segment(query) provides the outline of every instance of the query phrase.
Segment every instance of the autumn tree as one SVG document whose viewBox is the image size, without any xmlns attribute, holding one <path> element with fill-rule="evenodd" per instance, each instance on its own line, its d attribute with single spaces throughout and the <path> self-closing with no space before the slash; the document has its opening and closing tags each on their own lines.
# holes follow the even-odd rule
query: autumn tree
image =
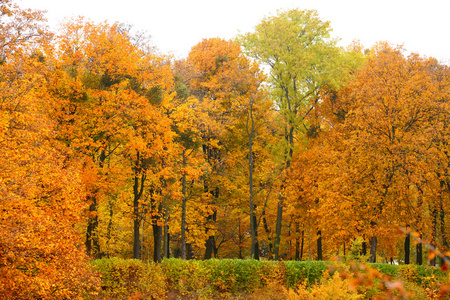
<svg viewBox="0 0 450 300">
<path fill-rule="evenodd" d="M 208 117 L 203 119 L 200 125 L 204 152 L 211 169 L 205 180 L 205 192 L 209 193 L 215 201 L 211 202 L 212 214 L 206 219 L 215 222 L 219 205 L 218 200 L 229 195 L 234 198 L 234 205 L 239 205 L 241 195 L 235 192 L 247 186 L 245 194 L 249 195 L 246 212 L 250 214 L 249 223 L 254 223 L 253 212 L 254 204 L 250 204 L 255 192 L 249 193 L 249 188 L 253 181 L 248 178 L 242 182 L 235 177 L 240 176 L 242 169 L 237 173 L 233 171 L 236 166 L 247 160 L 247 169 L 244 174 L 249 177 L 253 171 L 253 161 L 254 149 L 249 152 L 249 139 L 256 139 L 256 131 L 261 132 L 264 121 L 263 113 L 270 114 L 270 103 L 260 89 L 264 76 L 256 63 L 251 61 L 243 55 L 238 44 L 216 38 L 202 41 L 192 49 L 187 60 L 189 68 L 187 84 L 192 94 L 197 97 L 202 108 Z M 206 244 L 205 258 L 210 258 L 217 248 L 214 235 L 210 235 Z M 256 226 L 252 226 L 253 244 L 256 245 Z M 242 142 L 246 145 L 246 149 L 241 148 Z M 258 252 L 253 248 L 253 257 Z M 230 207 L 231 202 L 226 205 Z"/>
<path fill-rule="evenodd" d="M 420 232 L 431 234 L 429 216 L 433 218 L 433 208 L 439 206 L 435 201 L 437 193 L 433 187 L 439 186 L 434 159 L 439 147 L 434 142 L 436 133 L 442 125 L 441 120 L 446 99 L 442 83 L 436 84 L 435 76 L 430 71 L 430 61 L 415 54 L 405 57 L 400 48 L 396 48 L 384 43 L 380 43 L 368 52 L 368 61 L 362 69 L 356 73 L 354 81 L 338 93 L 329 93 L 324 102 L 324 108 L 328 109 L 328 119 L 333 122 L 330 138 L 326 142 L 335 157 L 333 164 L 326 167 L 335 174 L 329 185 L 324 185 L 329 191 L 322 201 L 327 205 L 328 209 L 335 212 L 336 222 L 345 222 L 345 227 L 357 227 L 354 233 L 364 236 L 370 243 L 370 260 L 375 263 L 378 241 L 380 237 L 386 246 L 399 238 L 395 228 L 409 226 Z M 331 222 L 330 213 L 324 211 L 322 222 Z M 418 245 L 417 263 L 421 263 L 421 249 Z M 430 214 L 426 211 L 428 205 L 431 209 Z"/>
<path fill-rule="evenodd" d="M 49 115 L 50 103 L 54 100 L 48 91 L 46 80 L 51 70 L 48 63 L 51 59 L 50 35 L 46 27 L 43 12 L 19 8 L 12 0 L 0 2 L 0 53 L 1 57 L 0 70 L 0 150 L 2 154 L 0 160 L 0 289 L 3 297 L 9 299 L 48 299 L 79 298 L 98 284 L 89 268 L 85 254 L 76 227 L 81 217 L 80 213 L 85 207 L 85 191 L 80 170 L 80 161 L 68 160 L 69 152 L 64 144 L 55 139 L 55 123 Z"/>
<path fill-rule="evenodd" d="M 282 126 L 284 133 L 284 140 L 280 151 L 283 155 L 281 172 L 289 172 L 294 152 L 298 145 L 295 141 L 306 139 L 303 135 L 304 127 L 313 126 L 318 124 L 308 124 L 305 120 L 318 103 L 320 89 L 326 86 L 338 86 L 345 80 L 349 70 L 353 64 L 353 60 L 348 56 L 343 55 L 343 50 L 335 46 L 337 41 L 330 37 L 331 29 L 329 22 L 322 21 L 316 12 L 307 10 L 279 11 L 277 15 L 263 19 L 256 27 L 254 32 L 243 35 L 239 39 L 247 54 L 270 67 L 269 83 L 272 89 L 272 96 L 278 107 L 282 118 Z M 275 260 L 279 258 L 279 249 L 285 196 L 280 192 L 277 211 L 276 232 L 274 251 Z M 286 185 L 285 180 L 290 176 L 286 173 L 281 183 L 281 191 Z"/>
</svg>

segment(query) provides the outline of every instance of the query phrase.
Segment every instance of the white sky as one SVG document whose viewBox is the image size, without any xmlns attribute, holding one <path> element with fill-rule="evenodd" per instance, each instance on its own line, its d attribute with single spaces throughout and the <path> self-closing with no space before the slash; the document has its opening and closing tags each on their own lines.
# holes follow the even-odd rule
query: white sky
<svg viewBox="0 0 450 300">
<path fill-rule="evenodd" d="M 48 10 L 47 16 L 51 25 L 55 25 L 64 18 L 81 15 L 98 22 L 106 20 L 112 23 L 116 21 L 132 24 L 136 29 L 145 30 L 152 35 L 154 45 L 164 54 L 173 54 L 178 58 L 186 56 L 190 49 L 204 38 L 217 37 L 231 39 L 240 32 L 244 33 L 252 30 L 264 16 L 276 14 L 277 9 L 316 9 L 323 20 L 330 21 L 334 36 L 342 39 L 340 45 L 347 46 L 355 39 L 359 39 L 366 48 L 371 47 L 376 41 L 386 41 L 402 45 L 410 52 L 416 52 L 423 56 L 432 56 L 450 65 L 450 0 L 325 0 L 163 0 L 20 0 L 16 0 L 22 7 Z"/>
</svg>

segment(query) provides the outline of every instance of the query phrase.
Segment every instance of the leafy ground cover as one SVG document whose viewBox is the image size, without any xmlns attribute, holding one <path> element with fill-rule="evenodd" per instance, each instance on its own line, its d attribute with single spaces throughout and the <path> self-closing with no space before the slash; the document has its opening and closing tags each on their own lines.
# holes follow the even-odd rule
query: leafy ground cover
<svg viewBox="0 0 450 300">
<path fill-rule="evenodd" d="M 283 262 L 229 259 L 195 260 L 165 259 L 161 264 L 149 263 L 138 260 L 126 260 L 115 258 L 95 260 L 91 265 L 100 273 L 102 280 L 102 291 L 93 299 L 395 299 L 399 298 L 416 299 L 445 299 L 439 293 L 448 282 L 447 274 L 433 267 L 409 265 L 369 264 L 355 262 L 346 263 L 317 261 L 287 261 Z"/>
</svg>

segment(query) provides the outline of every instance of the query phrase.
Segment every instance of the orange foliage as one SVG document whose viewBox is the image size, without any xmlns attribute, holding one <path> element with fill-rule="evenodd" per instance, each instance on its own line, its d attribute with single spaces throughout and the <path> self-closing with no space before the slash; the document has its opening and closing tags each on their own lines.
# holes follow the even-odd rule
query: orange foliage
<svg viewBox="0 0 450 300">
<path fill-rule="evenodd" d="M 46 65 L 47 41 L 49 37 L 44 27 L 40 27 L 43 20 L 42 13 L 38 11 L 22 10 L 8 1 L 3 1 L 0 5 L 2 23 L 1 50 L 2 55 L 0 91 L 0 193 L 0 292 L 6 299 L 30 299 L 43 298 L 48 299 L 79 298 L 97 283 L 86 262 L 86 257 L 79 236 L 74 227 L 80 220 L 79 212 L 84 209 L 84 189 L 81 183 L 78 163 L 67 160 L 68 154 L 64 146 L 55 139 L 55 124 L 47 115 L 49 98 L 44 85 L 44 79 L 48 72 Z"/>
</svg>

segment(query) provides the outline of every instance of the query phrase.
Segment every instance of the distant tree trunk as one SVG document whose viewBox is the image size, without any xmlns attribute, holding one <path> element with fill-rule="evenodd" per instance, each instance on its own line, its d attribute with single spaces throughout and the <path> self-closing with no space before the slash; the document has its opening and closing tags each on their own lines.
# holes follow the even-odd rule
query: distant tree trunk
<svg viewBox="0 0 450 300">
<path fill-rule="evenodd" d="M 405 238 L 404 250 L 405 252 L 405 264 L 410 264 L 410 240 L 411 236 L 409 232 L 408 233 Z"/>
<path fill-rule="evenodd" d="M 423 263 L 423 252 L 422 243 L 418 243 L 417 245 L 416 243 L 416 264 L 418 265 L 422 265 Z"/>
<path fill-rule="evenodd" d="M 138 259 L 140 258 L 140 231 L 139 233 L 140 227 L 139 202 L 143 193 L 144 188 L 144 184 L 146 177 L 142 171 L 139 151 L 137 151 L 137 158 L 135 164 L 134 173 L 133 196 L 134 194 L 133 205 L 133 258 Z"/>
<path fill-rule="evenodd" d="M 443 202 L 443 200 L 441 196 L 440 207 L 440 214 L 439 212 L 440 218 L 440 233 L 442 240 L 443 251 L 446 252 L 449 250 L 448 240 L 447 240 L 445 228 L 445 212 Z M 441 257 L 441 262 L 440 260 L 441 267 L 445 263 Z M 442 187 L 443 183 L 441 180 L 441 185 Z"/>
<path fill-rule="evenodd" d="M 296 231 L 295 248 L 295 256 L 294 258 L 297 262 L 299 260 L 300 254 L 300 244 L 299 227 L 297 221 L 296 224 Z"/>
<path fill-rule="evenodd" d="M 431 211 L 432 221 L 432 228 L 431 245 L 435 247 L 437 247 L 437 228 L 438 216 L 438 212 L 437 208 L 433 208 Z M 436 259 L 435 257 L 429 261 L 431 266 L 436 266 Z"/>
<path fill-rule="evenodd" d="M 249 202 L 250 222 L 251 244 L 251 258 L 255 259 L 259 259 L 259 253 L 257 254 L 256 244 L 257 244 L 256 236 L 257 236 L 256 229 L 257 231 L 256 224 L 256 218 L 254 214 L 254 210 L 256 206 L 253 199 L 253 141 L 253 137 L 255 129 L 254 127 L 253 110 L 253 102 L 250 98 L 250 103 L 249 110 L 247 116 L 247 121 L 246 126 L 248 137 L 248 159 L 249 181 Z"/>
<path fill-rule="evenodd" d="M 283 207 L 284 199 L 280 194 L 277 208 L 276 231 L 275 241 L 274 246 L 274 255 L 275 260 L 279 260 L 279 251 L 281 238 L 282 220 Z M 291 162 L 293 156 L 294 136 L 294 131 L 295 129 L 291 121 L 289 121 L 289 130 L 287 126 L 285 128 L 285 137 L 287 144 L 288 142 L 289 148 L 286 154 L 286 161 L 285 170 L 289 170 Z M 286 89 L 286 96 L 289 102 L 288 92 Z M 283 187 L 280 189 L 282 190 L 285 188 Z"/>
<path fill-rule="evenodd" d="M 363 256 L 367 255 L 367 242 L 365 241 L 363 241 L 362 246 L 362 255 L 365 255 Z"/>
<path fill-rule="evenodd" d="M 97 215 L 98 206 L 97 199 L 95 195 L 92 197 L 87 198 L 92 201 L 89 207 L 89 213 L 90 215 L 88 219 L 88 224 L 86 232 L 86 240 L 85 244 L 87 253 L 92 256 L 96 258 L 100 258 L 100 248 L 97 231 L 98 227 L 98 213 Z"/>
<path fill-rule="evenodd" d="M 215 207 L 215 201 L 219 196 L 219 186 L 211 190 L 206 180 L 204 182 L 204 191 L 209 192 L 215 200 L 211 204 L 213 207 L 213 213 L 207 216 L 207 223 L 205 233 L 209 233 L 209 227 L 211 223 L 216 223 L 217 219 L 217 211 Z M 215 245 L 215 235 L 209 235 L 205 243 L 205 248 L 204 259 L 211 259 L 212 257 Z M 212 148 L 206 145 L 203 145 L 203 151 L 207 156 L 208 162 L 215 161 L 219 160 L 219 150 L 215 148 Z"/>
<path fill-rule="evenodd" d="M 239 218 L 238 231 L 238 241 L 239 255 L 239 259 L 242 259 L 243 258 L 242 251 L 242 244 L 243 240 L 242 242 L 241 226 L 241 221 Z"/>
<path fill-rule="evenodd" d="M 101 254 L 100 250 L 100 246 L 98 234 L 98 227 L 99 223 L 98 218 L 98 199 L 97 192 L 99 191 L 94 191 L 92 195 L 87 199 L 92 201 L 89 206 L 89 212 L 88 225 L 86 231 L 86 240 L 85 242 L 87 254 L 96 258 L 100 258 Z M 99 158 L 99 167 L 103 168 L 106 157 L 106 152 L 103 148 L 100 153 Z"/>
<path fill-rule="evenodd" d="M 322 249 L 322 236 L 321 231 L 320 229 L 317 233 L 317 260 L 321 261 L 323 260 Z"/>
<path fill-rule="evenodd" d="M 282 217 L 283 204 L 283 200 L 280 195 L 280 198 L 278 202 L 277 211 L 276 228 L 274 248 L 274 259 L 277 260 L 279 259 L 279 250 L 281 237 Z"/>
<path fill-rule="evenodd" d="M 204 259 L 211 259 L 215 245 L 215 237 L 214 235 L 210 235 L 208 238 L 208 240 L 206 242 L 206 247 L 205 252 Z M 215 222 L 217 217 L 217 212 L 218 211 L 214 210 L 213 214 L 207 217 L 209 222 L 211 220 Z"/>
<path fill-rule="evenodd" d="M 262 212 L 262 214 L 263 226 L 265 231 L 268 236 L 269 249 L 269 253 L 272 253 L 272 240 L 270 234 L 270 230 L 267 223 L 267 219 L 265 217 L 265 207 Z"/>
<path fill-rule="evenodd" d="M 166 206 L 164 210 L 164 226 L 163 239 L 164 243 L 163 252 L 163 257 L 165 258 L 169 258 L 170 256 L 169 250 L 170 242 L 170 236 L 168 232 L 169 228 L 168 223 L 169 216 L 168 215 L 168 207 Z"/>
<path fill-rule="evenodd" d="M 140 234 L 139 229 L 140 227 L 139 216 L 135 216 L 133 222 L 133 238 L 134 236 L 133 243 L 133 258 L 136 259 L 140 259 Z M 136 204 L 135 203 L 133 211 L 135 215 L 138 213 L 138 209 Z"/>
<path fill-rule="evenodd" d="M 154 256 L 153 258 L 154 262 L 159 263 L 161 263 L 162 259 L 161 251 L 162 247 L 162 226 L 161 226 L 156 223 L 152 225 L 154 242 Z"/>
<path fill-rule="evenodd" d="M 419 193 L 417 201 L 417 210 L 418 214 L 417 219 L 417 224 L 420 226 L 416 226 L 416 228 L 420 228 L 422 217 L 421 218 L 422 206 L 422 196 L 423 192 L 419 186 L 417 186 Z M 417 243 L 416 246 L 416 264 L 418 265 L 422 265 L 423 263 L 423 247 L 422 243 Z M 419 238 L 423 238 L 421 232 Z"/>
<path fill-rule="evenodd" d="M 371 238 L 370 245 L 370 261 L 371 263 L 375 263 L 376 262 L 376 258 L 377 242 L 377 238 L 376 236 L 372 236 Z"/>
<path fill-rule="evenodd" d="M 183 196 L 182 203 L 181 227 L 181 256 L 183 260 L 187 259 L 187 255 L 186 250 L 187 252 L 186 243 L 186 204 L 187 200 L 186 195 L 186 175 L 183 169 L 182 182 L 182 192 Z M 182 153 L 183 163 L 183 167 L 185 167 L 186 163 L 185 149 Z"/>
<path fill-rule="evenodd" d="M 207 240 L 205 244 L 205 250 L 204 259 L 211 259 L 212 257 L 215 245 L 215 237 L 214 235 L 210 235 Z M 207 223 L 206 232 L 207 234 L 209 230 L 208 225 L 211 223 L 215 223 L 217 220 L 217 211 L 215 207 L 213 209 L 213 213 L 207 217 Z M 211 195 L 213 195 L 214 199 L 217 199 L 219 196 L 219 189 L 217 186 L 214 190 L 210 191 Z M 205 189 L 207 192 L 208 188 L 207 185 L 205 183 Z M 215 206 L 215 201 L 211 204 Z"/>
<path fill-rule="evenodd" d="M 254 253 L 254 257 L 252 257 L 256 260 L 258 260 L 260 259 L 259 252 L 258 234 L 257 227 L 257 219 L 255 214 L 253 214 L 253 223 L 255 228 L 254 229 L 255 238 Z M 256 205 L 255 206 L 256 208 Z"/>
<path fill-rule="evenodd" d="M 304 231 L 302 230 L 301 246 L 300 251 L 300 260 L 304 259 L 303 258 L 304 246 Z"/>
<path fill-rule="evenodd" d="M 114 216 L 113 205 L 111 199 L 111 197 L 108 201 L 109 214 L 109 218 L 107 230 L 107 257 L 110 258 L 111 250 L 110 244 L 111 242 L 111 238 L 113 223 L 113 214 Z"/>
<path fill-rule="evenodd" d="M 186 243 L 186 259 L 189 260 L 193 259 L 194 257 L 192 248 L 192 244 L 190 243 Z"/>
</svg>

